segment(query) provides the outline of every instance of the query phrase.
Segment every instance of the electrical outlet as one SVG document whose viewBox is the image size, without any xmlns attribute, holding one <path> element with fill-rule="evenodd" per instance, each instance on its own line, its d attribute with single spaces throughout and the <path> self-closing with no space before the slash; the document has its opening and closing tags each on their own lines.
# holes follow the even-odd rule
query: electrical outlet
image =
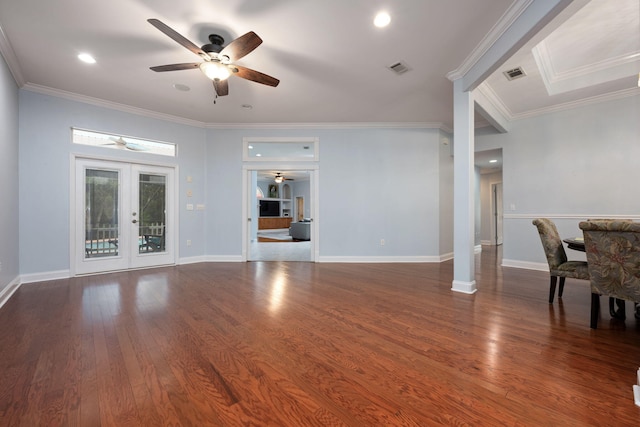
<svg viewBox="0 0 640 427">
<path fill-rule="evenodd" d="M 187 247 L 190 247 L 192 243 L 192 241 L 190 240 L 186 240 L 186 243 Z"/>
<path fill-rule="evenodd" d="M 384 246 L 386 242 L 385 243 L 385 239 L 381 239 L 380 241 L 380 245 L 383 246 Z"/>
</svg>

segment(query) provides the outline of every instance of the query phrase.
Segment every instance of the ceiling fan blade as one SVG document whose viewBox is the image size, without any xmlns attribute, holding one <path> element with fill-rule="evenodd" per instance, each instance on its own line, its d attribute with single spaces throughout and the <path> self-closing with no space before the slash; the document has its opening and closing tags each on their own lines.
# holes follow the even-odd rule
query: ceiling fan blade
<svg viewBox="0 0 640 427">
<path fill-rule="evenodd" d="M 199 67 L 200 63 L 182 63 L 178 64 L 174 64 L 158 66 L 150 67 L 151 70 L 158 72 L 185 70 L 194 69 Z"/>
<path fill-rule="evenodd" d="M 251 31 L 237 38 L 227 45 L 219 54 L 229 57 L 230 61 L 234 62 L 250 53 L 262 43 L 262 39 L 255 33 Z"/>
<path fill-rule="evenodd" d="M 109 138 L 112 142 L 113 140 L 113 144 L 107 144 L 110 145 L 116 145 L 124 147 L 127 143 L 127 141 L 125 141 L 123 137 L 119 137 L 115 138 L 116 137 L 111 137 Z"/>
<path fill-rule="evenodd" d="M 225 96 L 229 94 L 228 81 L 226 80 L 213 80 L 213 85 L 216 92 L 218 96 Z"/>
<path fill-rule="evenodd" d="M 148 148 L 135 144 L 131 143 L 127 143 L 125 146 L 125 148 L 126 148 L 133 151 L 148 151 Z"/>
<path fill-rule="evenodd" d="M 245 67 L 239 66 L 235 64 L 231 67 L 237 69 L 237 72 L 234 72 L 234 75 L 252 81 L 274 87 L 278 86 L 280 81 L 277 79 L 260 72 Z"/>
<path fill-rule="evenodd" d="M 205 59 L 210 59 L 209 55 L 196 45 L 174 30 L 162 22 L 157 19 L 148 19 L 147 21 L 166 35 L 178 43 L 192 52 L 200 56 Z"/>
</svg>

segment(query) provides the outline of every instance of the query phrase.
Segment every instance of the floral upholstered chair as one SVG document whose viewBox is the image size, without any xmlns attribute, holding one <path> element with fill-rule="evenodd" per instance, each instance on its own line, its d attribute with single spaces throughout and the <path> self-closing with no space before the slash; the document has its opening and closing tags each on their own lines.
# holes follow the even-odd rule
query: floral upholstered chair
<svg viewBox="0 0 640 427">
<path fill-rule="evenodd" d="M 636 303 L 640 302 L 640 223 L 621 220 L 614 221 L 591 220 L 580 222 L 579 226 L 583 231 L 592 292 L 591 309 L 591 328 L 596 329 L 599 315 L 599 295 L 607 295 L 618 299 L 632 301 Z M 624 318 L 624 311 L 621 317 Z"/>
<path fill-rule="evenodd" d="M 565 279 L 566 277 L 587 280 L 589 280 L 589 274 L 587 262 L 581 261 L 568 261 L 562 241 L 555 225 L 550 219 L 544 218 L 538 218 L 533 220 L 533 224 L 537 227 L 542 243 L 549 267 L 551 277 L 550 280 L 549 303 L 553 303 L 556 286 L 559 276 L 560 278 L 560 284 L 557 296 L 562 297 Z"/>
</svg>

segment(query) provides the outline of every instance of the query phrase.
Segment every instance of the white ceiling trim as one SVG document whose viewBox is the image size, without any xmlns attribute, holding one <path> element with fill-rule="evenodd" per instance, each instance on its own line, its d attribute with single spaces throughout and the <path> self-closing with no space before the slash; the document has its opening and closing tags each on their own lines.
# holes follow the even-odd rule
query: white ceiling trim
<svg viewBox="0 0 640 427">
<path fill-rule="evenodd" d="M 547 44 L 544 40 L 532 49 L 532 53 L 535 61 L 540 71 L 541 76 L 549 95 L 553 95 L 587 87 L 623 78 L 635 74 L 640 67 L 640 53 L 636 53 L 632 55 L 622 55 L 605 60 L 593 63 L 567 71 L 559 73 L 553 65 L 553 59 Z"/>
<path fill-rule="evenodd" d="M 476 89 L 483 97 L 509 121 L 514 121 L 560 111 L 568 110 L 588 105 L 620 99 L 627 97 L 640 95 L 640 88 L 636 87 L 619 91 L 563 103 L 537 109 L 528 111 L 524 113 L 514 113 L 504 104 L 491 87 L 490 85 L 485 82 Z"/>
<path fill-rule="evenodd" d="M 23 86 L 23 89 L 33 92 L 61 98 L 146 117 L 202 128 L 219 129 L 334 129 L 360 129 L 369 128 L 380 129 L 384 128 L 397 129 L 438 129 L 450 133 L 454 132 L 451 128 L 440 122 L 394 122 L 330 123 L 232 123 L 222 124 L 202 122 L 165 114 L 87 96 L 34 84 L 28 83 Z"/>
<path fill-rule="evenodd" d="M 452 81 L 463 77 L 487 52 L 490 48 L 531 4 L 534 0 L 515 0 L 503 15 L 476 47 L 467 57 L 459 67 L 451 72 L 447 73 L 446 77 Z"/>
<path fill-rule="evenodd" d="M 193 120 L 156 112 L 127 105 L 104 100 L 75 93 L 56 89 L 30 83 L 23 85 L 23 89 L 34 92 L 57 97 L 110 109 L 152 118 L 198 127 L 204 127 L 205 123 Z"/>
<path fill-rule="evenodd" d="M 604 102 L 611 101 L 633 96 L 640 96 L 640 88 L 636 87 L 637 88 L 632 88 L 595 96 L 578 100 L 555 105 L 525 112 L 513 115 L 511 120 L 518 120 L 537 116 L 554 112 L 562 111 Z"/>
<path fill-rule="evenodd" d="M 17 57 L 1 26 L 0 29 L 0 54 L 2 54 L 13 77 L 19 87 L 22 87 L 25 83 Z"/>
<path fill-rule="evenodd" d="M 363 122 L 343 123 L 338 122 L 334 123 L 225 123 L 212 123 L 205 126 L 206 128 L 215 129 L 276 129 L 280 130 L 287 129 L 436 129 L 451 133 L 452 129 L 442 123 L 416 122 Z"/>
<path fill-rule="evenodd" d="M 474 91 L 476 91 L 483 97 L 482 101 L 487 103 L 494 107 L 507 121 L 511 121 L 514 119 L 514 115 L 489 84 L 485 81 L 477 87 Z"/>
</svg>

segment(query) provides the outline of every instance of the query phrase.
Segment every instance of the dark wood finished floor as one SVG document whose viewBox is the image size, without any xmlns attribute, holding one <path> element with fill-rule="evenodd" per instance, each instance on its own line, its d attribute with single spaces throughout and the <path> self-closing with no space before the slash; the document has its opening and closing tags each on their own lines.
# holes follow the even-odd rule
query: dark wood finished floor
<svg viewBox="0 0 640 427">
<path fill-rule="evenodd" d="M 208 425 L 305 426 L 483 425 L 640 426 L 640 409 L 634 405 L 632 391 L 640 361 L 640 326 L 632 315 L 624 322 L 610 320 L 607 312 L 602 314 L 598 330 L 589 329 L 589 283 L 568 278 L 564 297 L 551 305 L 547 304 L 549 275 L 545 273 L 500 267 L 494 248 L 487 247 L 477 258 L 478 294 L 468 295 L 451 292 L 452 264 L 328 264 L 267 262 L 245 263 L 208 263 L 70 279 L 23 285 L 0 310 L 0 426 L 204 426 Z"/>
</svg>

